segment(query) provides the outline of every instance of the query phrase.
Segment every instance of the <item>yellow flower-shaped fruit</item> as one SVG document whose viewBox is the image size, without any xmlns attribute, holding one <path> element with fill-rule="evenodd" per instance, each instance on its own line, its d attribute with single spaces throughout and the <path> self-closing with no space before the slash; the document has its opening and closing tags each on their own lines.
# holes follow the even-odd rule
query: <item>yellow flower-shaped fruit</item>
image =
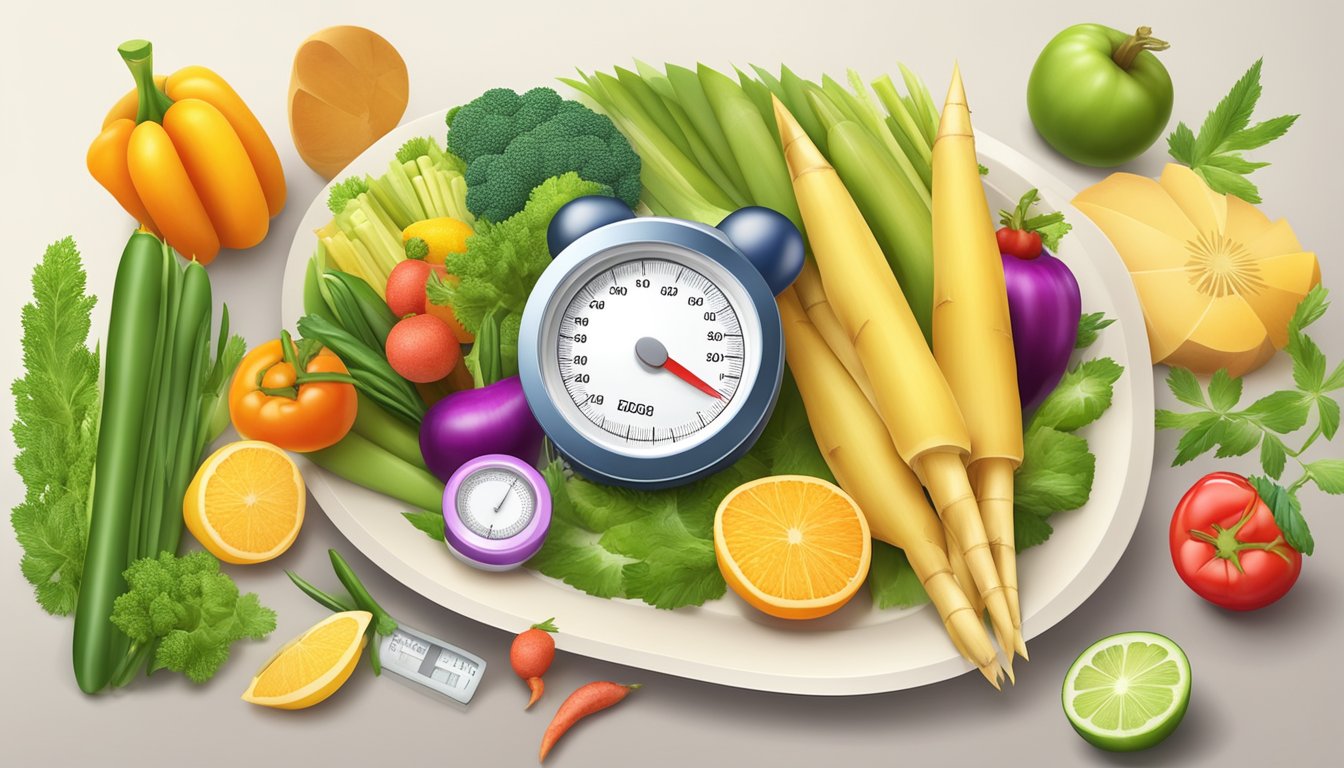
<svg viewBox="0 0 1344 768">
<path fill-rule="evenodd" d="M 1168 163 L 1159 180 L 1120 172 L 1081 192 L 1072 202 L 1108 236 L 1128 267 L 1144 313 L 1153 360 L 1208 374 L 1224 367 L 1235 377 L 1259 367 L 1287 343 L 1287 324 L 1301 298 L 1321 280 L 1316 254 L 1304 250 L 1286 220 L 1271 221 L 1254 206 L 1234 196 L 1215 193 L 1188 167 Z"/>
</svg>

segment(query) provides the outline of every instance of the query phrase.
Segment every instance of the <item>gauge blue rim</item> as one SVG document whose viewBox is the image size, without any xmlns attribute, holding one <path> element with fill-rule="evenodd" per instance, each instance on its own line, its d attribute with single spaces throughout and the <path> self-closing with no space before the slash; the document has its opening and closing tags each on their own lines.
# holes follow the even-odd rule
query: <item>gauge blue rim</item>
<svg viewBox="0 0 1344 768">
<path fill-rule="evenodd" d="M 784 359 L 782 325 L 773 294 L 755 266 L 718 231 L 704 225 L 676 219 L 644 217 L 609 224 L 578 238 L 556 257 L 534 287 L 522 316 L 518 348 L 520 378 L 530 410 L 552 442 L 577 472 L 602 481 L 626 486 L 653 489 L 685 484 L 729 466 L 748 452 L 764 429 L 774 409 L 783 375 Z M 591 257 L 609 250 L 641 242 L 673 245 L 696 251 L 718 263 L 741 283 L 754 306 L 761 325 L 762 358 L 760 370 L 737 415 L 705 442 L 674 455 L 654 458 L 626 456 L 594 444 L 572 427 L 548 396 L 541 368 L 543 344 L 555 341 L 542 338 L 541 329 L 550 302 L 565 279 Z"/>
</svg>

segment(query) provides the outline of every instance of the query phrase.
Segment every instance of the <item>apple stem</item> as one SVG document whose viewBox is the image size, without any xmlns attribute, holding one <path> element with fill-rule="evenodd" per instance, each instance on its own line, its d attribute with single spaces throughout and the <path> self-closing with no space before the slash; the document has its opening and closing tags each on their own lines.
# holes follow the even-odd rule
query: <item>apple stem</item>
<svg viewBox="0 0 1344 768">
<path fill-rule="evenodd" d="M 1140 52 L 1145 50 L 1154 51 L 1166 50 L 1171 46 L 1168 42 L 1152 37 L 1152 28 L 1145 26 L 1141 26 L 1114 51 L 1112 58 L 1117 65 L 1126 71 L 1130 69 Z"/>
</svg>

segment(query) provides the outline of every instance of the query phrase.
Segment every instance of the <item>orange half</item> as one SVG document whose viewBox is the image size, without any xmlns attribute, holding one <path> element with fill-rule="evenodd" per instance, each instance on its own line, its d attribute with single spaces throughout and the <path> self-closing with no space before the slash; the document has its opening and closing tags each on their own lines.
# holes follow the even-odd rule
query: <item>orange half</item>
<svg viewBox="0 0 1344 768">
<path fill-rule="evenodd" d="M 836 611 L 851 599 L 867 577 L 871 559 L 870 527 L 856 503 L 842 490 L 829 482 L 806 476 L 774 476 L 744 484 L 727 495 L 717 510 L 714 527 L 714 542 L 718 565 L 729 587 L 750 605 L 772 616 L 789 619 L 811 619 Z"/>
<path fill-rule="evenodd" d="M 188 489 L 183 505 L 184 523 L 201 545 L 222 561 L 237 564 L 267 562 L 285 552 L 295 540 L 303 522 L 306 499 L 304 482 L 293 460 L 279 447 L 260 441 L 240 441 L 224 446 L 204 461 Z"/>
</svg>

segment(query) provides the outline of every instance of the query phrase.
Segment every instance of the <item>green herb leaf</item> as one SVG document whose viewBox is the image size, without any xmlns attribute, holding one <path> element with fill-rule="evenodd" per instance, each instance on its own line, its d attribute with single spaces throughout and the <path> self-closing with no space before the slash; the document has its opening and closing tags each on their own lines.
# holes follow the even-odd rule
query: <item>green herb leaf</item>
<svg viewBox="0 0 1344 768">
<path fill-rule="evenodd" d="M 1235 195 L 1252 203 L 1260 203 L 1259 191 L 1244 175 L 1268 164 L 1244 160 L 1238 152 L 1264 146 L 1285 133 L 1297 119 L 1297 115 L 1284 115 L 1250 126 L 1250 119 L 1261 93 L 1260 77 L 1262 60 L 1257 60 L 1206 118 L 1197 136 L 1182 121 L 1168 138 L 1168 151 L 1174 159 L 1190 167 L 1216 192 Z"/>
<path fill-rule="evenodd" d="M 622 569 L 626 597 L 641 599 L 655 607 L 668 609 L 697 604 L 723 596 L 725 584 L 718 569 L 712 540 L 695 536 L 687 529 L 674 504 L 662 504 L 662 509 L 639 519 L 609 529 L 602 535 L 601 544 L 607 550 L 634 559 Z"/>
<path fill-rule="evenodd" d="M 86 276 L 74 240 L 68 237 L 49 246 L 32 275 L 33 300 L 21 311 L 23 376 L 12 383 L 16 419 L 11 430 L 18 451 L 14 465 L 25 486 L 24 500 L 12 510 L 11 521 L 23 554 L 19 565 L 24 576 L 34 588 L 38 603 L 46 612 L 64 616 L 75 609 L 81 580 L 87 534 L 87 507 L 99 428 L 98 355 L 86 347 L 95 298 L 85 294 Z"/>
<path fill-rule="evenodd" d="M 1299 500 L 1282 486 L 1266 478 L 1251 475 L 1247 479 L 1273 514 L 1276 523 L 1288 544 L 1301 553 L 1310 556 L 1314 551 L 1314 539 L 1302 514 Z"/>
<path fill-rule="evenodd" d="M 919 579 L 902 550 L 875 539 L 872 543 L 872 552 L 868 583 L 873 602 L 879 609 L 904 608 L 920 605 L 929 602 L 929 598 Z"/>
<path fill-rule="evenodd" d="M 1257 447 L 1261 441 L 1263 431 L 1253 424 L 1240 418 L 1231 418 L 1223 420 L 1223 428 L 1219 436 L 1219 447 L 1214 456 L 1222 458 L 1245 455 Z"/>
<path fill-rule="evenodd" d="M 1241 415 L 1263 428 L 1281 434 L 1288 434 L 1304 427 L 1310 411 L 1310 401 L 1302 397 L 1300 393 L 1291 391 L 1279 391 L 1259 399 L 1242 411 Z"/>
<path fill-rule="evenodd" d="M 1101 358 L 1088 361 L 1067 372 L 1055 389 L 1042 403 L 1033 417 L 1032 424 L 1067 431 L 1073 431 L 1096 420 L 1110 405 L 1113 397 L 1113 386 L 1123 373 L 1123 368 L 1111 358 Z"/>
<path fill-rule="evenodd" d="M 1324 354 L 1311 338 L 1302 334 L 1297 334 L 1290 339 L 1287 349 L 1292 359 L 1292 374 L 1295 383 L 1300 390 L 1309 393 L 1317 393 L 1322 391 L 1325 378 L 1327 363 Z"/>
<path fill-rule="evenodd" d="M 1173 461 L 1173 466 L 1180 466 L 1209 451 L 1219 444 L 1225 427 L 1225 421 L 1214 414 L 1206 414 L 1207 418 L 1198 425 L 1188 430 L 1179 440 L 1177 454 Z"/>
<path fill-rule="evenodd" d="M 1306 464 L 1305 468 L 1309 477 L 1322 491 L 1331 494 L 1344 494 L 1344 459 L 1321 459 Z"/>
<path fill-rule="evenodd" d="M 1311 289 L 1298 304 L 1289 322 L 1289 336 L 1299 334 L 1307 327 L 1313 324 L 1323 316 L 1329 305 L 1328 299 L 1328 291 L 1323 285 L 1319 284 Z"/>
<path fill-rule="evenodd" d="M 1326 440 L 1332 440 L 1339 428 L 1341 419 L 1340 406 L 1338 402 L 1329 397 L 1321 396 L 1315 399 L 1318 407 L 1319 421 L 1322 433 Z"/>
<path fill-rule="evenodd" d="M 1024 446 L 1024 458 L 1015 479 L 1015 508 L 1041 516 L 1060 511 L 1075 509 L 1085 504 L 1090 494 L 1095 470 L 1095 458 L 1088 450 L 1087 442 L 1081 437 L 1047 427 L 1038 427 L 1028 432 Z"/>
<path fill-rule="evenodd" d="M 440 542 L 445 541 L 445 523 L 442 513 L 420 510 L 410 512 L 406 512 L 402 515 L 416 528 L 435 540 Z"/>
<path fill-rule="evenodd" d="M 1322 384 L 1321 392 L 1332 392 L 1344 388 L 1344 362 L 1340 362 Z"/>
<path fill-rule="evenodd" d="M 1286 465 L 1286 449 L 1282 441 L 1273 435 L 1265 434 L 1261 442 L 1260 463 L 1265 472 L 1272 478 L 1279 479 Z"/>
<path fill-rule="evenodd" d="M 1242 383 L 1240 378 L 1234 378 L 1229 375 L 1226 369 L 1220 369 L 1212 375 L 1208 389 L 1210 399 L 1213 409 L 1221 413 L 1229 411 L 1236 406 L 1240 399 L 1242 391 Z"/>
<path fill-rule="evenodd" d="M 1048 540 L 1053 533 L 1053 528 L 1048 521 L 1049 515 L 1039 515 L 1026 510 L 1020 506 L 1014 505 L 1015 548 L 1018 553 L 1043 543 Z"/>
<path fill-rule="evenodd" d="M 1182 402 L 1195 407 L 1208 410 L 1209 406 L 1204 396 L 1202 388 L 1194 374 L 1185 368 L 1174 367 L 1169 370 L 1167 381 L 1167 386 L 1176 398 Z"/>
<path fill-rule="evenodd" d="M 1064 221 L 1063 213 L 1058 211 L 1034 216 L 1029 215 L 1030 210 L 1039 200 L 1039 191 L 1033 188 L 1022 195 L 1013 211 L 1000 210 L 1000 225 L 1021 231 L 1036 232 L 1041 238 L 1043 245 L 1052 251 L 1058 251 L 1060 239 L 1071 230 L 1071 225 Z"/>
<path fill-rule="evenodd" d="M 1205 412 L 1190 412 L 1184 413 L 1171 411 L 1159 408 L 1156 412 L 1156 429 L 1188 429 L 1199 425 L 1211 419 L 1217 420 L 1217 414 Z"/>
<path fill-rule="evenodd" d="M 1106 318 L 1103 312 L 1083 314 L 1080 319 L 1075 345 L 1075 349 L 1084 349 L 1091 346 L 1097 340 L 1100 331 L 1114 323 L 1114 319 Z"/>
</svg>

